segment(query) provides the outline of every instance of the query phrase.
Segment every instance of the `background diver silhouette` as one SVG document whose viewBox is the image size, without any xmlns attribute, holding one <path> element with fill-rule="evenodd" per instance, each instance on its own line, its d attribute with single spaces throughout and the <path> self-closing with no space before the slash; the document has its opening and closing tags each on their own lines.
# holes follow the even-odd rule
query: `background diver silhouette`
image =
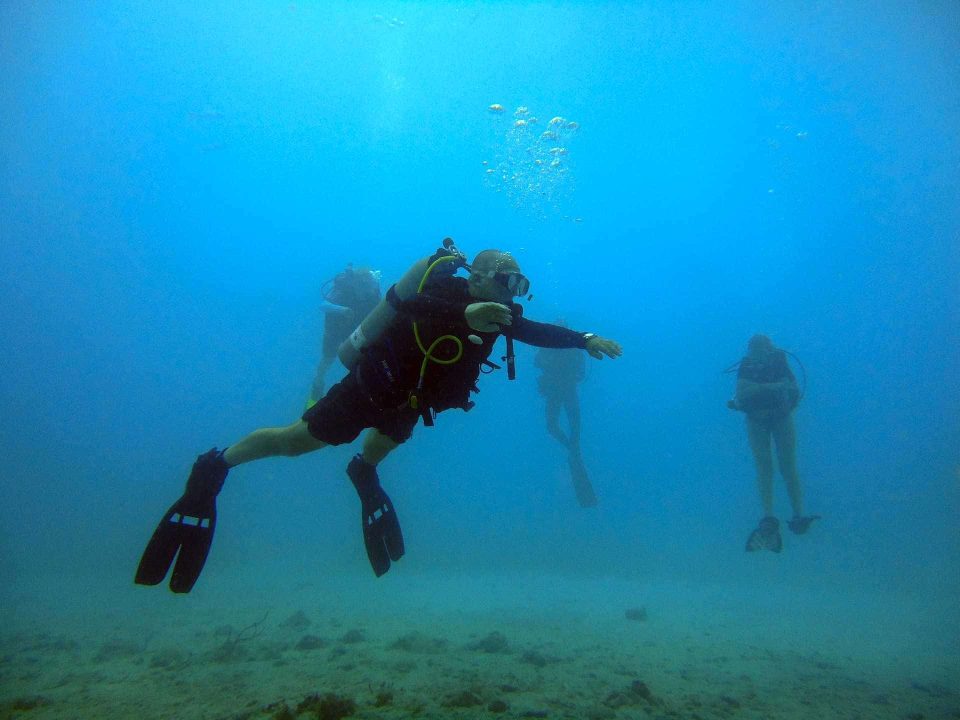
<svg viewBox="0 0 960 720">
<path fill-rule="evenodd" d="M 577 385 L 585 378 L 585 360 L 583 354 L 575 350 L 541 348 L 536 352 L 534 364 L 541 372 L 537 382 L 539 392 L 545 400 L 545 418 L 547 431 L 566 449 L 573 488 L 580 507 L 594 507 L 597 503 L 597 498 L 582 458 L 580 442 L 581 418 Z M 567 431 L 560 426 L 561 412 L 566 416 Z M 566 327 L 566 322 L 562 318 L 557 320 L 557 326 Z"/>
<path fill-rule="evenodd" d="M 326 374 L 337 359 L 338 349 L 350 334 L 375 307 L 381 298 L 380 287 L 380 272 L 366 267 L 348 264 L 346 268 L 321 286 L 323 300 L 320 309 L 324 316 L 320 358 L 307 402 L 308 408 L 324 395 Z"/>
<path fill-rule="evenodd" d="M 790 368 L 786 351 L 776 347 L 770 338 L 762 334 L 756 334 L 750 338 L 745 356 L 726 371 L 738 371 L 735 397 L 727 403 L 729 409 L 745 412 L 747 433 L 756 468 L 757 483 L 764 515 L 746 541 L 746 551 L 769 550 L 779 553 L 782 549 L 779 521 L 774 515 L 773 500 L 774 463 L 771 445 L 775 443 L 778 466 L 785 481 L 793 513 L 787 527 L 795 534 L 805 534 L 815 520 L 820 519 L 820 515 L 804 516 L 802 489 L 796 462 L 796 432 L 793 414 L 803 395 Z"/>
</svg>

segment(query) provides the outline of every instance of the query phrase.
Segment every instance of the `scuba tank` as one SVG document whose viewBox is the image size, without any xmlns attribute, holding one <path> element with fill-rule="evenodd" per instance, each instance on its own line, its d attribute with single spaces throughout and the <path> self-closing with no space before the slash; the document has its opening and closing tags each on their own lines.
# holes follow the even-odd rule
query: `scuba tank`
<svg viewBox="0 0 960 720">
<path fill-rule="evenodd" d="M 398 313 L 387 300 L 387 293 L 374 308 L 338 348 L 338 358 L 347 370 L 354 370 L 364 348 L 374 343 L 395 318 Z M 420 259 L 407 270 L 393 288 L 400 300 L 409 300 L 417 294 L 419 286 L 432 262 L 440 255 L 455 255 L 462 258 L 462 254 L 455 247 L 451 238 L 444 238 L 443 249 L 431 256 Z"/>
</svg>

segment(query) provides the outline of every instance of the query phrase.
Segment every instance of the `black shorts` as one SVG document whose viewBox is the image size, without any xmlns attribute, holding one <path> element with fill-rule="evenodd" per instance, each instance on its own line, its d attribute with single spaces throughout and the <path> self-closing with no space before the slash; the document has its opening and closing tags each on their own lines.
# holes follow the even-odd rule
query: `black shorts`
<svg viewBox="0 0 960 720">
<path fill-rule="evenodd" d="M 398 443 L 402 443 L 409 438 L 420 416 L 419 412 L 408 405 L 385 410 L 376 405 L 358 384 L 355 372 L 351 372 L 343 380 L 332 386 L 325 396 L 303 414 L 302 419 L 307 423 L 310 434 L 317 439 L 330 445 L 338 445 L 353 442 L 365 428 L 374 428 Z"/>
</svg>

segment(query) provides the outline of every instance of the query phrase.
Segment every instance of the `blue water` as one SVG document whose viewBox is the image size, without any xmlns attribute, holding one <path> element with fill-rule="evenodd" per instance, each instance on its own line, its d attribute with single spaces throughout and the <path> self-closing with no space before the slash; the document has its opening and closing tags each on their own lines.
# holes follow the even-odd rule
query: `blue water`
<svg viewBox="0 0 960 720">
<path fill-rule="evenodd" d="M 735 4 L 537 3 L 106 3 L 0 5 L 0 455 L 0 569 L 5 597 L 28 603 L 35 584 L 55 579 L 63 596 L 102 592 L 134 606 L 151 592 L 130 582 L 140 551 L 200 451 L 231 444 L 255 428 L 288 424 L 299 416 L 320 351 L 320 285 L 350 261 L 382 269 L 386 286 L 449 235 L 471 256 L 488 246 L 513 251 L 533 285 L 525 315 L 617 339 L 625 350 L 621 359 L 590 362 L 582 393 L 585 459 L 601 502 L 594 512 L 576 507 L 559 446 L 545 433 L 531 348 L 520 348 L 516 382 L 499 372 L 484 378 L 472 413 L 446 412 L 383 463 L 380 474 L 403 520 L 409 555 L 372 589 L 406 573 L 544 572 L 614 581 L 714 582 L 791 588 L 791 598 L 830 590 L 837 605 L 860 593 L 912 603 L 933 654 L 960 643 L 960 455 L 960 255 L 960 9 L 955 3 Z M 234 470 L 221 497 L 217 540 L 197 594 L 251 571 L 266 586 L 324 581 L 325 572 L 366 571 L 345 464 L 356 449 L 336 448 L 295 460 L 267 460 Z M 806 537 L 786 536 L 783 555 L 745 555 L 742 542 L 761 514 L 741 416 L 726 410 L 734 379 L 723 371 L 761 331 L 802 358 L 809 386 L 797 414 L 799 459 L 808 511 L 824 517 Z M 534 116 L 544 132 L 553 116 L 577 123 L 560 156 L 528 154 L 514 122 Z M 544 176 L 532 161 L 556 156 L 565 172 Z M 777 481 L 777 513 L 789 517 L 784 488 Z"/>
</svg>

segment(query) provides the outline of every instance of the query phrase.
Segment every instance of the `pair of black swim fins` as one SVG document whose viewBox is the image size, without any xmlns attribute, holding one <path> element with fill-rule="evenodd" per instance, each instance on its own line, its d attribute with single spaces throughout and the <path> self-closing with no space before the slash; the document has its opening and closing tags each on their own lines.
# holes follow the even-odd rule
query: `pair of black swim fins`
<svg viewBox="0 0 960 720">
<path fill-rule="evenodd" d="M 184 493 L 168 510 L 155 530 L 141 558 L 135 577 L 136 584 L 156 585 L 162 582 L 173 564 L 169 587 L 174 593 L 188 593 L 193 588 L 204 566 L 212 544 L 216 523 L 216 498 L 221 490 L 229 470 L 222 451 L 212 449 L 198 457 L 192 468 Z M 389 571 L 392 561 L 400 560 L 405 551 L 402 533 L 392 502 L 381 486 L 375 467 L 365 462 L 357 454 L 346 470 L 361 500 L 361 515 L 364 543 L 371 566 L 378 577 Z"/>
<path fill-rule="evenodd" d="M 758 527 L 752 531 L 746 542 L 745 551 L 754 552 L 762 550 L 769 550 L 775 553 L 781 552 L 783 546 L 779 520 L 772 516 L 766 516 L 760 520 Z M 788 527 L 794 534 L 801 535 L 806 533 L 814 521 L 821 519 L 819 515 L 795 516 L 788 522 Z"/>
</svg>

